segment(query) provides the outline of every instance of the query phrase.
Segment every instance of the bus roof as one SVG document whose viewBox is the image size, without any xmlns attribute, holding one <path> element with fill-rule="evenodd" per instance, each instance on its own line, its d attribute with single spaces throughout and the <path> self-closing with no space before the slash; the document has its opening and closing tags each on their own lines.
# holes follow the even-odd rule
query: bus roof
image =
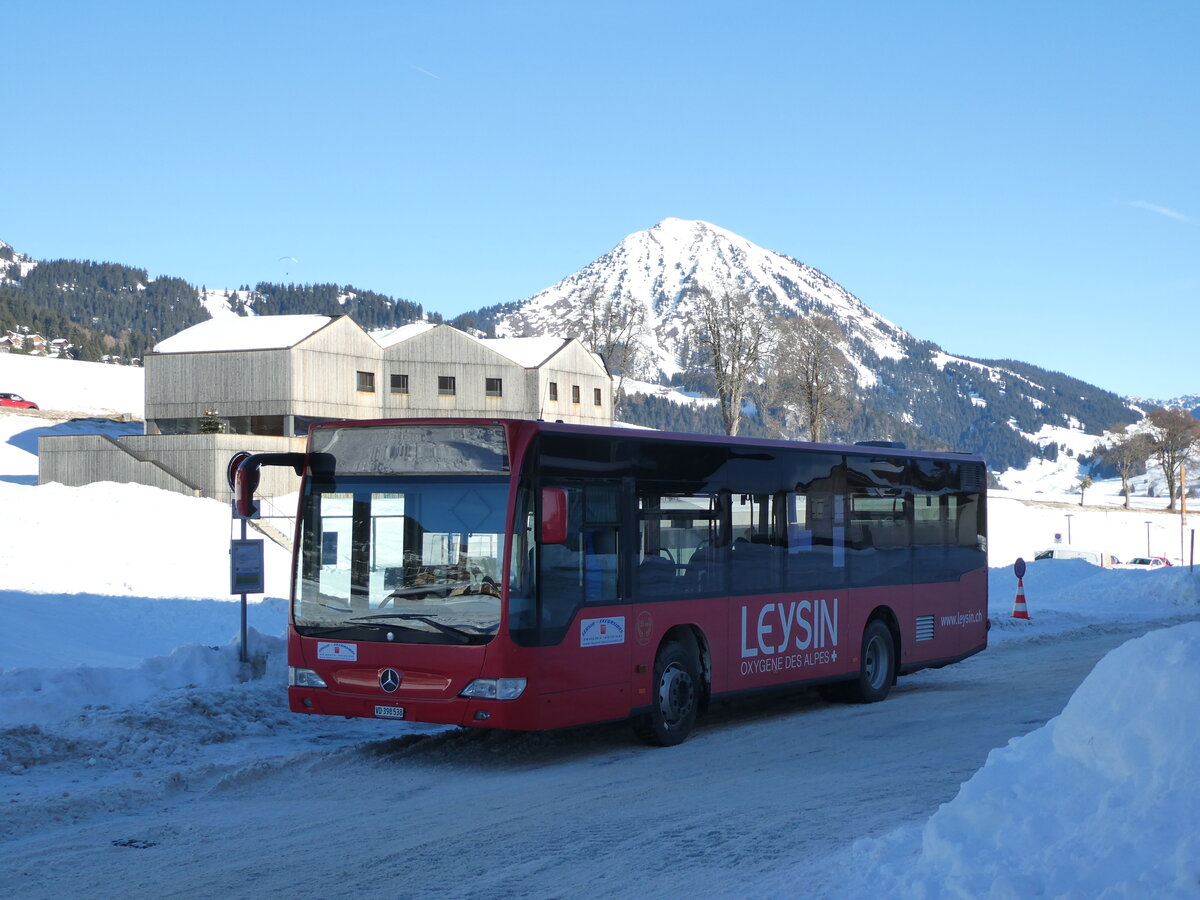
<svg viewBox="0 0 1200 900">
<path fill-rule="evenodd" d="M 832 443 L 818 443 L 777 439 L 662 431 L 650 429 L 573 424 L 540 420 L 499 418 L 401 418 L 323 422 L 313 425 L 313 429 L 408 425 L 422 426 L 460 424 L 481 425 L 498 425 L 536 432 L 682 443 L 774 449 L 791 448 L 856 455 L 887 456 L 917 459 L 937 459 L 978 462 L 986 467 L 986 461 L 978 455 L 954 451 L 926 451 L 908 448 Z"/>
</svg>

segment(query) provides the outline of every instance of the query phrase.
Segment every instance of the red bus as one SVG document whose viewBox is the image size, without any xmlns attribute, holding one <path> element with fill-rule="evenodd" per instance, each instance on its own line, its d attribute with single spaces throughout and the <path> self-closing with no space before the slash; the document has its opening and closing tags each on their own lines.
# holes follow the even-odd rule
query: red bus
<svg viewBox="0 0 1200 900">
<path fill-rule="evenodd" d="M 899 675 L 956 662 L 985 648 L 987 640 L 986 469 L 978 456 L 907 451 L 898 445 L 825 445 L 507 420 L 436 419 L 332 423 L 313 426 L 306 453 L 253 455 L 238 468 L 239 504 L 246 508 L 259 465 L 292 465 L 303 477 L 296 535 L 288 653 L 290 708 L 299 713 L 386 718 L 504 729 L 541 730 L 626 718 L 649 743 L 669 746 L 685 739 L 711 698 L 801 683 L 820 687 L 826 695 L 859 702 L 882 701 Z"/>
</svg>

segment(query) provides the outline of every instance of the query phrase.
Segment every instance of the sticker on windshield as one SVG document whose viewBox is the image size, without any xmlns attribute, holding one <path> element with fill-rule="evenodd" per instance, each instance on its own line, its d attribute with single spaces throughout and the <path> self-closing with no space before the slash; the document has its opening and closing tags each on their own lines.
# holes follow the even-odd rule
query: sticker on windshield
<svg viewBox="0 0 1200 900">
<path fill-rule="evenodd" d="M 317 658 L 326 660 L 357 661 L 357 645 L 353 643 L 341 642 L 323 642 L 318 642 Z"/>
<path fill-rule="evenodd" d="M 581 620 L 581 629 L 580 633 L 581 647 L 589 647 L 613 644 L 621 644 L 625 642 L 625 618 L 621 616 Z"/>
</svg>

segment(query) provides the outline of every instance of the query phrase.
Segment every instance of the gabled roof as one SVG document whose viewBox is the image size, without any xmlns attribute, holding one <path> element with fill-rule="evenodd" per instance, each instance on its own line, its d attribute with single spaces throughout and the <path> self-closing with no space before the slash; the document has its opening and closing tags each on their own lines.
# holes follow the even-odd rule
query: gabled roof
<svg viewBox="0 0 1200 900">
<path fill-rule="evenodd" d="M 338 318 L 324 315 L 269 315 L 271 316 L 223 317 L 202 322 L 161 341 L 154 348 L 155 354 L 284 349 L 295 347 Z M 539 367 L 569 345 L 573 339 L 549 336 L 517 338 L 479 338 L 448 325 L 423 322 L 417 322 L 389 330 L 363 334 L 370 337 L 384 350 L 439 328 L 446 328 L 463 339 L 475 342 L 519 366 L 530 369 Z M 604 363 L 592 354 L 602 369 Z"/>
<path fill-rule="evenodd" d="M 407 324 L 387 331 L 372 332 L 370 336 L 383 348 L 387 348 L 438 327 L 436 323 L 421 322 Z"/>
<path fill-rule="evenodd" d="M 538 367 L 563 348 L 571 340 L 558 337 L 547 336 L 543 337 L 481 339 L 480 343 L 526 369 Z"/>
<path fill-rule="evenodd" d="M 480 338 L 449 325 L 428 323 L 412 323 L 387 332 L 376 333 L 372 335 L 383 348 L 389 348 L 438 328 L 448 328 L 463 338 L 477 343 L 524 368 L 536 368 L 544 363 L 569 343 L 570 339 L 550 336 L 521 338 Z"/>
<path fill-rule="evenodd" d="M 277 316 L 223 317 L 202 322 L 159 342 L 154 348 L 155 353 L 211 352 L 216 351 L 281 349 L 293 347 L 333 321 L 334 317 L 322 315 L 279 315 Z"/>
</svg>

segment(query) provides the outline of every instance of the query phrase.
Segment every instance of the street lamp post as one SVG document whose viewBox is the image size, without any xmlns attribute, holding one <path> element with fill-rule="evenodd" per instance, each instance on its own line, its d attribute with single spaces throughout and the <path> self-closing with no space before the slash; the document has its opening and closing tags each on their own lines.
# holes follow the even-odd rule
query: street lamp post
<svg viewBox="0 0 1200 900">
<path fill-rule="evenodd" d="M 1147 520 L 1145 524 L 1147 528 L 1147 557 L 1150 557 L 1151 553 L 1150 536 L 1150 527 L 1152 523 L 1151 520 Z"/>
<path fill-rule="evenodd" d="M 1067 521 L 1068 541 L 1069 547 L 1072 543 L 1071 534 L 1071 519 L 1074 514 L 1064 514 Z"/>
</svg>

